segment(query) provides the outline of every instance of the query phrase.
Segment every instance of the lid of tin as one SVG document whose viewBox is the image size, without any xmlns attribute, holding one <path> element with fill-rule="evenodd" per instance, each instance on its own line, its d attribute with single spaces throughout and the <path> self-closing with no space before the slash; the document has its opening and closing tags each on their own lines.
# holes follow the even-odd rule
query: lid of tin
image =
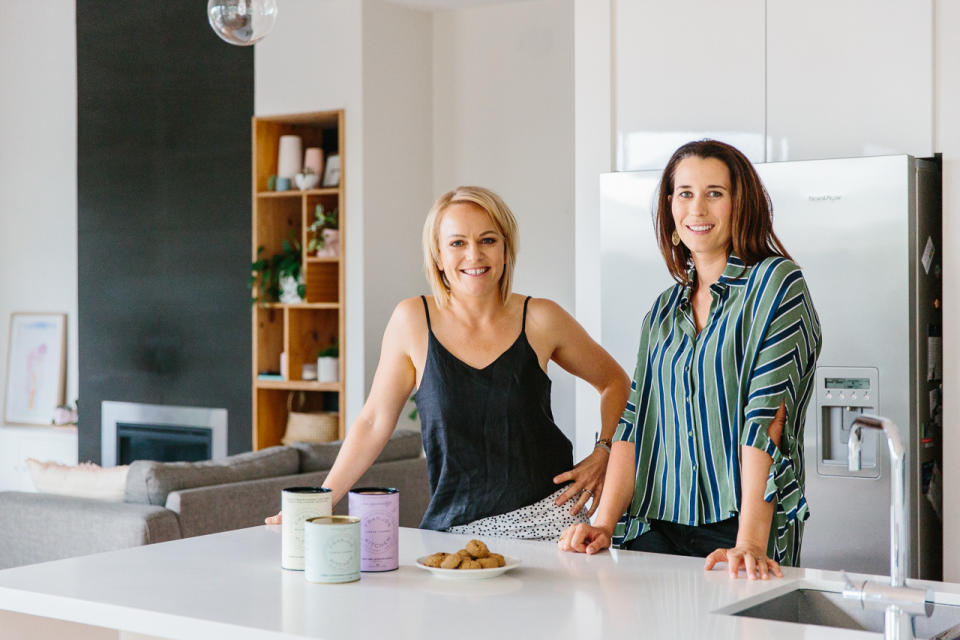
<svg viewBox="0 0 960 640">
<path fill-rule="evenodd" d="M 322 516 L 309 518 L 304 522 L 319 525 L 341 525 L 358 524 L 361 522 L 360 518 L 351 516 Z"/>
<path fill-rule="evenodd" d="M 351 490 L 350 493 L 359 494 L 371 494 L 375 495 L 379 494 L 382 495 L 399 493 L 398 489 L 394 488 L 380 487 L 363 487 L 361 488 L 356 488 Z"/>
<path fill-rule="evenodd" d="M 299 487 L 287 487 L 282 489 L 283 492 L 300 493 L 326 493 L 331 492 L 331 489 L 324 487 L 301 486 Z"/>
</svg>

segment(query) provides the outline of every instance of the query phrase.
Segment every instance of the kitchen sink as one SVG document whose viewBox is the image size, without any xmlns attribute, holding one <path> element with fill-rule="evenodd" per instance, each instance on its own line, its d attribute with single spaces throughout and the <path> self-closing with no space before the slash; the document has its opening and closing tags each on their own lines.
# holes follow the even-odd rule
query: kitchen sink
<svg viewBox="0 0 960 640">
<path fill-rule="evenodd" d="M 804 588 L 800 588 L 729 614 L 734 615 L 780 621 L 883 633 L 884 629 L 884 610 L 864 609 L 859 602 L 843 598 L 841 593 Z M 960 638 L 960 628 L 952 629 L 960 624 L 960 606 L 927 603 L 927 613 L 913 616 L 914 636 L 919 639 L 938 638 Z M 954 631 L 945 635 L 938 635 L 948 630 Z"/>
</svg>

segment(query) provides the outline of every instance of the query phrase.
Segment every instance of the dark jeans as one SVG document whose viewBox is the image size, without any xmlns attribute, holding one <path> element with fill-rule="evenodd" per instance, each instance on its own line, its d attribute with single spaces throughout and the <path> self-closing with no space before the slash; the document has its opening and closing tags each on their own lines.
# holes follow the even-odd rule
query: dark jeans
<svg viewBox="0 0 960 640">
<path fill-rule="evenodd" d="M 715 523 L 696 526 L 683 525 L 665 521 L 655 520 L 650 521 L 651 530 L 623 545 L 627 550 L 690 556 L 705 557 L 717 548 L 729 548 L 735 546 L 738 528 L 738 517 L 734 517 Z"/>
</svg>

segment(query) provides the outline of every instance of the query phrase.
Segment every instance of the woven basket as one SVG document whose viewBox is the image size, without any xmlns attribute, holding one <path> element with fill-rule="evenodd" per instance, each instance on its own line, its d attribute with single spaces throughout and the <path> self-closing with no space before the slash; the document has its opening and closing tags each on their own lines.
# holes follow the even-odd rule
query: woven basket
<svg viewBox="0 0 960 640">
<path fill-rule="evenodd" d="M 338 440 L 339 422 L 338 412 L 320 411 L 295 411 L 292 406 L 294 393 L 288 395 L 288 415 L 285 433 L 281 441 L 285 446 L 295 442 L 322 443 Z M 301 392 L 300 396 L 301 400 L 300 405 L 302 409 L 304 397 Z"/>
</svg>

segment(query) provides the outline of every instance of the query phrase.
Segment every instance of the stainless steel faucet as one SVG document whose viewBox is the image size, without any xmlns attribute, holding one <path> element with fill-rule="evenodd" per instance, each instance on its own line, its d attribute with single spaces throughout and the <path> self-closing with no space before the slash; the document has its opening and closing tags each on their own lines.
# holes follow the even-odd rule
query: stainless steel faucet
<svg viewBox="0 0 960 640">
<path fill-rule="evenodd" d="M 859 416 L 851 425 L 848 444 L 848 466 L 851 471 L 859 471 L 861 467 L 862 428 L 881 429 L 886 436 L 891 462 L 891 519 L 890 532 L 891 546 L 890 551 L 891 587 L 899 588 L 905 585 L 908 558 L 907 553 L 906 488 L 905 449 L 897 426 L 886 418 L 874 416 Z"/>
<path fill-rule="evenodd" d="M 891 576 L 889 585 L 864 581 L 857 588 L 844 573 L 846 585 L 843 591 L 843 598 L 858 600 L 863 608 L 885 610 L 885 640 L 905 640 L 914 638 L 912 617 L 918 615 L 930 616 L 933 610 L 933 595 L 930 589 L 909 588 L 905 586 L 908 559 L 907 552 L 906 495 L 905 449 L 897 426 L 886 418 L 875 416 L 859 416 L 851 425 L 848 443 L 848 466 L 851 471 L 859 471 L 861 467 L 862 429 L 867 428 L 882 430 L 886 436 L 891 462 L 891 520 L 890 531 L 891 541 L 890 556 Z"/>
</svg>

